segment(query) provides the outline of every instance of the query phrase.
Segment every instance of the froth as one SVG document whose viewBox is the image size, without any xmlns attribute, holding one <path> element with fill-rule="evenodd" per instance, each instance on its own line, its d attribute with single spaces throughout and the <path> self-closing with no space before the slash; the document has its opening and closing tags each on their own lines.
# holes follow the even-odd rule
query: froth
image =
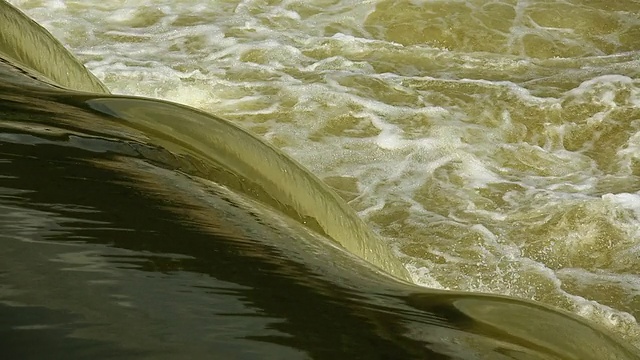
<svg viewBox="0 0 640 360">
<path fill-rule="evenodd" d="M 370 224 L 400 250 L 416 283 L 433 288 L 500 293 L 544 301 L 596 320 L 638 341 L 635 306 L 622 311 L 627 297 L 637 294 L 637 275 L 640 155 L 638 63 L 633 29 L 639 22 L 624 15 L 636 10 L 609 11 L 592 5 L 530 1 L 512 4 L 450 1 L 337 1 L 329 5 L 312 2 L 271 2 L 209 3 L 183 0 L 158 2 L 151 8 L 142 1 L 112 2 L 16 2 L 71 47 L 114 92 L 157 97 L 199 107 L 248 127 L 283 149 L 321 177 L 346 179 L 355 186 L 337 189 L 352 193 L 350 203 Z M 579 270 L 618 288 L 616 300 L 600 298 L 576 280 Z M 561 24 L 550 14 L 571 13 Z M 609 272 L 595 277 L 594 264 Z"/>
</svg>

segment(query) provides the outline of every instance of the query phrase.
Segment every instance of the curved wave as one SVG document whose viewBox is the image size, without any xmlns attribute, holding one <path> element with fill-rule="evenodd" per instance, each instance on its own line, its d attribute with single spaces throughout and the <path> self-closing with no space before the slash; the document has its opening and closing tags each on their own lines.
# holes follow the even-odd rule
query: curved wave
<svg viewBox="0 0 640 360">
<path fill-rule="evenodd" d="M 91 73 L 45 29 L 20 11 L 3 0 L 0 4 L 0 58 L 6 58 L 5 64 L 11 64 L 19 67 L 24 71 L 45 81 L 74 90 L 101 93 L 109 93 L 108 89 Z"/>
<path fill-rule="evenodd" d="M 328 235 L 348 251 L 400 279 L 409 281 L 410 277 L 403 265 L 381 239 L 377 238 L 348 205 L 324 183 L 288 156 L 262 140 L 226 120 L 183 106 L 150 99 L 114 96 L 109 97 L 92 95 L 83 98 L 85 105 L 105 115 L 104 122 L 118 122 L 122 132 L 129 130 L 178 154 L 193 157 L 209 168 L 200 174 L 212 180 L 234 188 L 271 205 L 298 219 L 306 225 Z M 1 3 L 3 40 L 0 44 L 0 54 L 4 55 L 8 63 L 18 64 L 51 78 L 58 84 L 74 90 L 107 93 L 106 88 L 51 36 L 46 30 L 6 3 Z M 96 124 L 83 124 L 91 128 Z M 60 98 L 65 95 L 51 95 Z"/>
<path fill-rule="evenodd" d="M 375 289 L 402 311 L 434 314 L 432 321 L 448 331 L 462 331 L 494 339 L 492 351 L 501 352 L 512 358 L 531 358 L 532 354 L 545 354 L 544 358 L 637 359 L 636 349 L 617 340 L 605 330 L 587 323 L 579 317 L 533 302 L 490 295 L 424 290 L 408 284 L 409 276 L 403 265 L 381 239 L 377 238 L 348 205 L 326 185 L 288 156 L 262 140 L 228 121 L 182 105 L 144 98 L 109 95 L 108 90 L 51 36 L 44 29 L 4 2 L 0 2 L 0 66 L 0 100 L 3 129 L 18 128 L 36 134 L 80 134 L 83 138 L 95 140 L 105 139 L 128 145 L 112 151 L 119 155 L 137 157 L 177 172 L 212 181 L 218 186 L 256 202 L 251 206 L 273 209 L 316 233 L 332 239 L 347 251 L 395 278 L 377 277 L 372 281 L 359 278 L 358 283 L 370 290 Z M 377 299 L 369 299 L 366 306 L 375 307 Z M 303 238 L 303 231 L 296 229 L 290 232 Z M 426 335 L 428 342 L 443 341 Z M 478 341 L 468 337 L 469 344 Z M 408 331 L 421 332 L 408 326 Z M 532 349 L 525 354 L 521 348 Z M 315 240 L 323 236 L 310 236 Z"/>
</svg>

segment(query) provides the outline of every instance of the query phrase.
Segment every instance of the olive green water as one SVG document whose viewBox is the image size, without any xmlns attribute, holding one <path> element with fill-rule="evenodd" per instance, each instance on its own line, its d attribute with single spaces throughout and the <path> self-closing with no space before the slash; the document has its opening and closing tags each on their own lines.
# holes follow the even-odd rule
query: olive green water
<svg viewBox="0 0 640 360">
<path fill-rule="evenodd" d="M 475 293 L 425 289 L 390 277 L 300 221 L 243 191 L 219 184 L 208 163 L 183 155 L 189 144 L 160 141 L 171 150 L 153 143 L 164 138 L 149 128 L 146 139 L 140 131 L 152 114 L 161 125 L 172 119 L 188 123 L 204 114 L 178 105 L 141 98 L 75 93 L 42 85 L 2 64 L 0 71 L 7 81 L 0 82 L 0 239 L 1 243 L 0 341 L 5 359 L 131 358 L 136 359 L 226 358 L 249 359 L 495 359 L 638 359 L 638 350 L 618 337 L 580 317 L 529 301 Z M 215 117 L 209 115 L 213 132 L 219 128 Z M 214 181 L 190 175 L 210 176 Z M 214 152 L 213 158 L 225 156 Z M 162 114 L 153 111 L 161 106 Z"/>
<path fill-rule="evenodd" d="M 181 1 L 145 3 L 132 1 L 113 3 L 13 1 L 71 48 L 113 92 L 158 97 L 196 106 L 242 124 L 290 154 L 340 192 L 374 230 L 383 236 L 410 270 L 414 281 L 429 287 L 510 295 L 558 306 L 606 327 L 638 346 L 639 282 L 640 163 L 638 98 L 638 4 L 631 2 L 460 2 L 456 1 L 230 2 Z"/>
</svg>

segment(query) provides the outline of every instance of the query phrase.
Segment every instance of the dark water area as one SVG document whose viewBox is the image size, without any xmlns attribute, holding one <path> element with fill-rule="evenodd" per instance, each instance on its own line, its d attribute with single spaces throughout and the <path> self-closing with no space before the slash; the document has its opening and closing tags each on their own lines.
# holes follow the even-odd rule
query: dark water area
<svg viewBox="0 0 640 360">
<path fill-rule="evenodd" d="M 271 235 L 276 229 L 251 234 L 233 230 L 238 224 L 216 223 L 229 216 L 224 206 L 207 209 L 211 220 L 205 231 L 188 213 L 202 210 L 196 205 L 163 196 L 173 189 L 161 189 L 155 184 L 134 184 L 130 176 L 94 165 L 100 162 L 119 162 L 112 154 L 96 150 L 105 147 L 104 140 L 71 140 L 67 137 L 38 137 L 31 134 L 4 131 L 2 135 L 0 175 L 3 243 L 0 263 L 3 280 L 0 337 L 5 358 L 58 358 L 203 357 L 211 355 L 215 358 L 336 358 L 410 358 L 433 353 L 418 342 L 398 335 L 401 325 L 389 309 L 361 308 L 358 294 L 330 283 L 300 263 L 286 258 L 277 249 L 258 237 Z M 83 150 L 68 143 L 89 145 L 95 142 L 93 151 Z M 371 323 L 371 316 L 387 326 L 381 330 Z M 240 224 L 249 229 L 256 224 Z M 237 206 L 227 201 L 227 208 Z"/>
<path fill-rule="evenodd" d="M 0 341 L 3 359 L 145 358 L 152 359 L 201 358 L 238 359 L 637 359 L 634 349 L 575 316 L 531 302 L 490 295 L 429 290 L 398 281 L 336 246 L 332 241 L 285 214 L 229 188 L 198 177 L 202 163 L 175 154 L 118 125 L 120 115 L 109 107 L 89 107 L 95 97 L 48 89 L 4 85 L 0 87 Z M 110 96 L 110 102 L 121 107 L 149 105 L 150 101 Z M 174 110 L 188 116 L 189 110 L 177 106 Z"/>
<path fill-rule="evenodd" d="M 28 135 L 3 133 L 4 137 L 24 140 L 25 144 L 2 143 L 2 271 L 5 287 L 2 293 L 2 349 L 9 358 L 51 358 L 203 356 L 208 354 L 236 358 L 302 357 L 327 358 L 339 353 L 346 357 L 383 358 L 425 353 L 408 339 L 397 344 L 381 339 L 350 299 L 349 291 L 323 281 L 302 264 L 284 258 L 277 250 L 242 234 L 208 234 L 179 216 L 177 208 L 194 206 L 144 194 L 121 174 L 91 165 L 96 159 L 112 160 L 108 156 L 52 144 L 27 144 L 35 138 Z"/>
</svg>

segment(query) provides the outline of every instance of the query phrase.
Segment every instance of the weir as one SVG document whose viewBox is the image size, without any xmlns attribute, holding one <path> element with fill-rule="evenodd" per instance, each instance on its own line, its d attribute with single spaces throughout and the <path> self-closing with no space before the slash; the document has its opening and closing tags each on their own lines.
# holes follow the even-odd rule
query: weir
<svg viewBox="0 0 640 360">
<path fill-rule="evenodd" d="M 386 244 L 370 230 L 348 205 L 329 187 L 287 155 L 253 135 L 226 120 L 186 107 L 156 100 L 115 96 L 111 97 L 99 97 L 94 95 L 85 103 L 94 110 L 107 116 L 104 121 L 109 121 L 110 114 L 123 126 L 122 130 L 129 130 L 153 143 L 163 146 L 181 156 L 189 156 L 206 167 L 199 175 L 247 194 L 297 219 L 311 228 L 325 234 L 351 253 L 399 279 L 410 281 L 410 276 L 400 261 Z M 7 3 L 2 1 L 0 9 L 1 34 L 0 53 L 6 62 L 40 75 L 40 79 L 51 79 L 52 83 L 72 90 L 108 94 L 108 90 L 56 40 L 43 28 Z"/>
<path fill-rule="evenodd" d="M 166 204 L 182 204 L 167 211 L 199 224 L 218 221 L 234 214 L 256 223 L 243 229 L 243 220 L 219 225 L 221 246 L 215 249 L 239 262 L 246 260 L 271 281 L 283 272 L 295 279 L 296 289 L 311 301 L 318 301 L 332 311 L 343 311 L 344 315 L 329 314 L 330 320 L 317 323 L 328 328 L 342 316 L 358 326 L 368 324 L 376 342 L 390 343 L 401 348 L 406 356 L 429 355 L 444 359 L 464 358 L 489 354 L 514 359 L 638 359 L 637 350 L 600 327 L 586 322 L 583 318 L 535 302 L 485 294 L 424 289 L 409 283 L 410 277 L 403 265 L 383 240 L 376 236 L 338 195 L 309 171 L 281 151 L 229 121 L 183 105 L 140 97 L 110 95 L 108 90 L 44 29 L 3 1 L 0 5 L 0 115 L 4 141 L 15 143 L 13 157 L 28 159 L 21 154 L 28 146 L 15 144 L 16 139 L 103 154 L 112 154 L 122 162 L 100 158 L 101 166 L 137 184 L 110 183 L 113 193 L 139 188 L 139 192 L 150 191 L 141 184 L 154 183 Z M 75 293 L 78 283 L 74 277 L 68 290 L 34 291 L 45 300 L 50 295 L 60 308 L 77 306 L 82 314 L 94 322 L 106 321 L 99 312 L 69 300 L 68 292 Z M 205 197 L 189 193 L 203 183 L 214 190 L 221 207 L 215 209 L 217 217 L 207 220 Z M 291 257 L 297 256 L 307 261 L 301 265 L 287 258 L 269 258 L 271 247 L 265 245 L 288 236 Z M 203 240 L 196 248 L 181 247 L 185 259 L 177 257 L 174 262 L 186 267 L 207 248 Z M 147 313 L 137 313 L 137 321 L 127 322 L 129 318 L 116 312 L 112 317 L 113 324 L 134 327 L 145 319 Z M 242 279 L 264 292 L 279 292 L 247 272 Z M 159 252 L 172 252 L 171 239 L 158 242 L 145 238 L 150 247 Z M 280 310 L 285 295 L 267 300 L 264 308 Z M 213 273 L 212 278 L 234 278 L 233 270 L 223 269 Z M 35 266 L 17 273 L 41 277 L 47 275 Z M 118 249 L 136 249 L 134 238 L 116 243 Z M 47 164 L 55 164 L 55 158 L 39 149 L 34 151 Z M 113 311 L 103 301 L 109 294 L 90 299 L 106 311 Z M 370 346 L 370 338 L 358 339 L 359 328 L 344 332 Z M 376 350 L 359 344 L 362 353 L 376 355 Z M 295 314 L 301 332 L 310 327 Z M 78 170 L 87 164 L 79 162 L 68 167 Z M 316 315 L 311 307 L 304 315 L 312 318 Z M 291 244 L 291 238 L 299 238 L 302 245 Z M 305 273 L 304 264 L 318 271 Z M 27 255 L 41 262 L 37 252 Z M 78 154 L 73 153 L 64 157 L 67 162 Z M 86 331 L 87 338 L 102 336 Z M 28 173 L 29 166 L 15 167 Z M 340 296 L 345 303 L 334 304 Z M 62 170 L 58 178 L 66 181 Z M 265 232 L 251 232 L 258 227 Z"/>
</svg>

